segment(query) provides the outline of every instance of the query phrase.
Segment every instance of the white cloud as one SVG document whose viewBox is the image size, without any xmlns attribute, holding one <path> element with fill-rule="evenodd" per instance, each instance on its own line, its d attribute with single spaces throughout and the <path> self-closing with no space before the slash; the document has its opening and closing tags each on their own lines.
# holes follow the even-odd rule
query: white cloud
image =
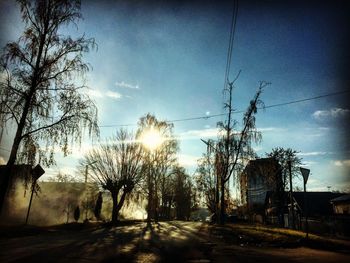
<svg viewBox="0 0 350 263">
<path fill-rule="evenodd" d="M 333 108 L 329 110 L 319 110 L 315 111 L 312 115 L 314 118 L 319 120 L 327 118 L 337 118 L 347 116 L 350 112 L 350 110 L 349 109 L 337 108 Z"/>
<path fill-rule="evenodd" d="M 191 155 L 183 154 L 179 154 L 178 157 L 179 164 L 184 167 L 193 167 L 197 166 L 197 160 L 201 158 L 200 157 Z"/>
<path fill-rule="evenodd" d="M 97 145 L 93 145 L 86 143 L 82 143 L 79 147 L 79 145 L 72 147 L 70 156 L 76 159 L 80 159 L 91 150 L 95 148 L 96 146 Z"/>
<path fill-rule="evenodd" d="M 350 167 L 350 159 L 346 159 L 348 160 L 336 160 L 333 162 L 335 166 L 344 167 Z"/>
<path fill-rule="evenodd" d="M 91 97 L 98 98 L 103 98 L 108 97 L 114 99 L 121 99 L 123 97 L 122 94 L 119 93 L 114 91 L 108 90 L 101 91 L 99 90 L 94 89 L 90 89 L 86 91 L 86 94 Z"/>
<path fill-rule="evenodd" d="M 179 139 L 183 139 L 182 140 L 186 139 L 190 139 L 209 138 L 216 138 L 220 130 L 217 128 L 207 128 L 209 129 L 191 130 L 187 131 L 179 134 Z"/>
<path fill-rule="evenodd" d="M 135 84 L 137 85 L 134 85 L 127 83 L 123 81 L 119 82 L 117 82 L 114 84 L 118 87 L 122 88 L 135 89 L 139 89 L 139 85 Z"/>
<path fill-rule="evenodd" d="M 303 161 L 302 166 L 304 166 L 309 167 L 314 165 L 318 163 L 314 161 Z"/>
<path fill-rule="evenodd" d="M 255 146 L 257 147 L 253 147 L 253 150 L 256 152 L 262 151 L 263 149 L 263 147 L 259 146 Z"/>
<path fill-rule="evenodd" d="M 222 131 L 218 128 L 210 128 L 206 126 L 206 128 L 205 129 L 193 130 L 186 131 L 179 134 L 178 139 L 184 140 L 189 139 L 198 139 L 203 138 L 201 139 L 208 138 L 217 138 L 218 135 L 223 135 L 225 131 Z M 267 127 L 265 128 L 259 128 L 258 131 L 263 132 L 281 132 L 286 130 L 282 128 L 272 127 Z M 238 133 L 240 131 L 234 131 Z"/>
<path fill-rule="evenodd" d="M 263 133 L 264 132 L 283 132 L 287 130 L 283 128 L 273 127 L 264 127 L 262 128 L 258 128 L 258 131 Z"/>
<path fill-rule="evenodd" d="M 93 97 L 102 98 L 103 96 L 103 94 L 98 90 L 90 89 L 87 91 L 87 95 Z"/>
<path fill-rule="evenodd" d="M 106 94 L 106 96 L 114 99 L 118 99 L 122 98 L 122 95 L 120 93 L 111 91 L 107 91 Z"/>
<path fill-rule="evenodd" d="M 313 152 L 303 152 L 297 153 L 297 155 L 302 156 L 316 156 L 329 154 L 329 152 L 325 152 L 315 151 Z"/>
</svg>

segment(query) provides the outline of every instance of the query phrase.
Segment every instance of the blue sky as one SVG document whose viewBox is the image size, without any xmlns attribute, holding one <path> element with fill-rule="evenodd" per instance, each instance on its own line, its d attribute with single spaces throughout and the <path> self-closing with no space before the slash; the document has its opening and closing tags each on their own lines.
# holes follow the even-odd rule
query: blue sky
<svg viewBox="0 0 350 263">
<path fill-rule="evenodd" d="M 120 1 L 82 1 L 82 11 L 84 20 L 79 22 L 79 28 L 68 28 L 61 32 L 77 36 L 85 32 L 86 36 L 95 38 L 99 49 L 84 56 L 94 69 L 87 74 L 88 92 L 95 101 L 99 111 L 99 125 L 110 125 L 136 124 L 139 118 L 149 112 L 160 119 L 171 120 L 223 113 L 223 86 L 232 10 L 232 3 L 173 1 L 168 2 Z M 299 1 L 288 2 L 268 1 L 264 2 L 240 1 L 239 6 L 230 75 L 231 81 L 240 69 L 242 73 L 236 83 L 233 100 L 235 110 L 244 110 L 257 89 L 260 80 L 272 82 L 262 95 L 265 106 L 332 93 L 348 89 L 347 74 L 349 58 L 348 9 L 342 2 L 322 3 L 313 2 L 306 4 Z M 327 190 L 327 186 L 332 186 L 332 190 L 350 188 L 350 147 L 348 137 L 350 108 L 348 102 L 348 93 L 260 111 L 257 116 L 257 127 L 262 130 L 263 142 L 255 147 L 259 155 L 263 156 L 274 147 L 290 147 L 299 151 L 304 163 L 311 171 L 308 188 L 312 190 Z M 179 160 L 191 173 L 195 170 L 196 161 L 206 149 L 200 139 L 215 138 L 216 124 L 222 117 L 203 120 L 176 122 L 174 131 L 180 142 Z M 0 1 L 1 19 L 0 45 L 4 46 L 7 41 L 15 40 L 22 31 L 18 10 L 12 1 Z M 81 148 L 73 149 L 73 154 L 65 158 L 57 156 L 57 167 L 47 168 L 48 177 L 59 171 L 73 173 L 82 152 L 91 146 L 91 140 L 85 139 Z M 113 134 L 118 127 L 101 127 L 101 139 Z M 6 141 L 2 141 L 2 148 L 10 148 L 10 133 Z M 8 152 L 1 149 L 0 154 L 5 161 Z M 241 122 L 242 114 L 236 114 L 236 119 Z M 130 125 L 129 130 L 137 127 Z"/>
</svg>

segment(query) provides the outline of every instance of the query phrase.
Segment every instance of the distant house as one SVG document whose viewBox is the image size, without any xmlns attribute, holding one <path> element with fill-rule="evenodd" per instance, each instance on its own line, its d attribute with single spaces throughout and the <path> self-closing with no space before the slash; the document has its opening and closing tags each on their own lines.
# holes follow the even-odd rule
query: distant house
<svg viewBox="0 0 350 263">
<path fill-rule="evenodd" d="M 249 215 L 253 220 L 259 221 L 263 220 L 266 196 L 269 191 L 280 193 L 282 188 L 282 183 L 281 168 L 278 162 L 275 158 L 260 158 L 262 159 L 251 160 L 246 166 L 240 177 L 241 199 L 246 208 Z"/>
<path fill-rule="evenodd" d="M 339 214 L 337 215 L 344 214 L 350 214 L 350 194 L 345 194 L 331 200 L 330 202 L 332 205 L 334 214 Z"/>
<path fill-rule="evenodd" d="M 299 229 L 302 228 L 302 223 L 305 217 L 305 213 L 306 211 L 309 219 L 315 221 L 321 221 L 326 219 L 334 215 L 331 200 L 335 200 L 344 194 L 339 193 L 327 192 L 307 192 L 305 197 L 306 203 L 304 201 L 304 192 L 293 192 L 294 221 L 295 228 Z M 265 202 L 265 212 L 267 221 L 271 223 L 270 219 L 276 217 L 276 195 L 272 192 L 268 192 Z M 283 210 L 284 212 L 284 226 L 289 228 L 293 227 L 293 216 L 291 208 L 290 193 L 286 192 L 284 197 L 287 202 Z"/>
<path fill-rule="evenodd" d="M 306 192 L 306 198 L 307 212 L 309 217 L 316 217 L 329 216 L 333 214 L 333 208 L 331 202 L 331 200 L 339 197 L 343 195 L 342 193 L 324 192 Z M 304 192 L 293 192 L 293 195 L 294 199 L 298 206 L 301 210 L 301 214 L 303 214 L 304 206 Z"/>
</svg>

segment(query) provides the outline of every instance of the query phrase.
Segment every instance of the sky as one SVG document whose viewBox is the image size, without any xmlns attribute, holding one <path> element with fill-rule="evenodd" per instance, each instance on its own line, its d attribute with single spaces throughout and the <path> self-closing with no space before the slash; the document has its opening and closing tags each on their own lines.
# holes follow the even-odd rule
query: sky
<svg viewBox="0 0 350 263">
<path fill-rule="evenodd" d="M 113 134 L 124 124 L 130 130 L 136 130 L 139 118 L 149 113 L 154 114 L 158 119 L 167 121 L 205 116 L 209 118 L 174 122 L 174 133 L 180 143 L 179 161 L 191 175 L 195 171 L 197 160 L 207 150 L 201 139 L 216 139 L 218 121 L 223 121 L 225 117 L 210 117 L 223 112 L 223 88 L 233 4 L 229 2 L 199 1 L 146 1 L 108 1 L 82 1 L 82 14 L 84 19 L 78 23 L 78 28 L 72 27 L 62 29 L 62 33 L 76 37 L 82 34 L 95 38 L 98 48 L 85 55 L 85 60 L 93 68 L 85 77 L 90 88 L 87 92 L 96 103 L 102 141 Z M 311 170 L 307 188 L 311 191 L 341 190 L 350 189 L 350 147 L 348 138 L 350 110 L 348 101 L 349 93 L 313 99 L 298 103 L 273 107 L 268 106 L 350 90 L 348 81 L 349 53 L 348 7 L 345 1 L 328 1 L 328 3 L 292 1 L 239 1 L 239 5 L 229 78 L 232 81 L 241 69 L 241 74 L 236 82 L 233 97 L 234 108 L 238 111 L 246 109 L 257 90 L 260 80 L 272 83 L 264 91 L 261 98 L 268 108 L 258 111 L 256 118 L 257 127 L 262 133 L 262 143 L 253 146 L 259 156 L 263 157 L 275 147 L 291 148 L 298 151 L 305 167 Z M 13 1 L 0 0 L 0 45 L 4 46 L 7 42 L 17 40 L 23 29 L 18 8 Z M 60 172 L 74 174 L 78 163 L 84 153 L 96 143 L 85 137 L 81 146 L 74 146 L 72 154 L 64 158 L 57 152 L 57 165 L 46 169 L 45 179 Z M 0 160 L 6 161 L 11 144 L 11 127 L 0 147 Z M 238 113 L 233 115 L 238 122 L 238 130 L 242 122 L 242 114 Z M 295 178 L 295 184 L 301 186 L 303 180 Z"/>
</svg>

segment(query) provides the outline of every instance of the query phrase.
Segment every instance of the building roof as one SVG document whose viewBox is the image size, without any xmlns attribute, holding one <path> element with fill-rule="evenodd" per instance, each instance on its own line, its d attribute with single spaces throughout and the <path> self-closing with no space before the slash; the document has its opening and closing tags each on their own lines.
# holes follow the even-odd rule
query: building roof
<svg viewBox="0 0 350 263">
<path fill-rule="evenodd" d="M 322 192 L 306 192 L 306 197 L 307 211 L 309 216 L 325 216 L 333 214 L 332 201 L 344 196 L 344 193 Z M 304 192 L 293 192 L 293 197 L 299 208 L 303 211 L 304 209 Z M 272 199 L 272 206 L 276 205 L 276 199 L 279 196 L 273 191 L 269 191 L 266 196 L 265 203 L 266 205 L 270 197 Z M 284 197 L 288 204 L 290 203 L 289 192 L 284 192 Z"/>
<path fill-rule="evenodd" d="M 324 216 L 333 214 L 333 208 L 331 202 L 331 200 L 339 197 L 344 194 L 342 193 L 324 192 L 306 192 L 306 197 L 307 211 L 310 216 Z M 298 204 L 302 211 L 304 208 L 304 192 L 293 192 L 293 196 L 295 200 Z"/>
<path fill-rule="evenodd" d="M 350 194 L 344 194 L 340 196 L 331 200 L 331 203 L 335 203 L 346 202 L 350 202 Z"/>
</svg>

